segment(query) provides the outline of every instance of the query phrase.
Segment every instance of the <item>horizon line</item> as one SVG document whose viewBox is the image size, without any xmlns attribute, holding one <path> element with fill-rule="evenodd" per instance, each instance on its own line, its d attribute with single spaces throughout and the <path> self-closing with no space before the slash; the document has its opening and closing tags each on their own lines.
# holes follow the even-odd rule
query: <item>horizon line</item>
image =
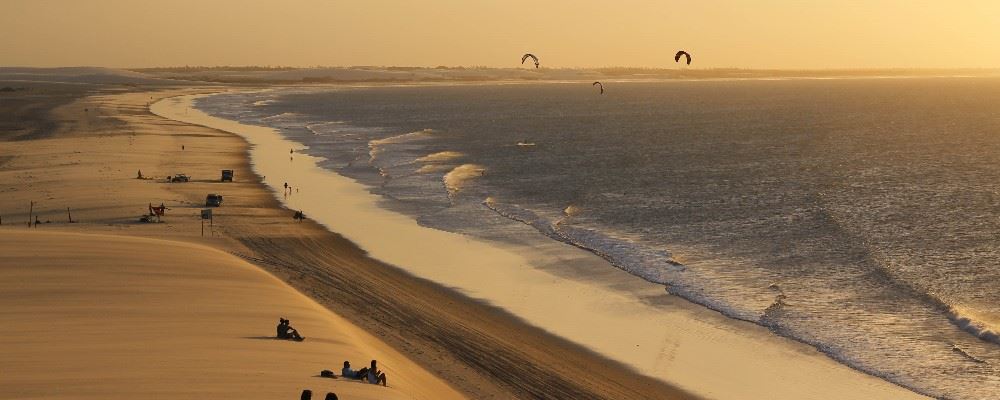
<svg viewBox="0 0 1000 400">
<path fill-rule="evenodd" d="M 187 65 L 120 67 L 88 65 L 40 66 L 12 65 L 0 65 L 0 68 L 23 69 L 49 69 L 92 68 L 136 71 L 147 70 L 222 69 L 294 70 L 325 69 L 462 69 L 489 70 L 534 70 L 536 69 L 517 66 L 453 65 L 423 66 L 405 65 L 327 65 L 305 66 L 267 65 Z M 541 70 L 619 70 L 623 69 L 642 70 L 675 71 L 738 71 L 819 72 L 830 71 L 834 72 L 845 71 L 1000 71 L 1000 66 L 992 67 L 841 67 L 819 68 L 766 68 L 744 67 L 660 67 L 638 66 L 592 66 L 586 67 L 576 66 L 548 67 L 542 66 Z"/>
</svg>

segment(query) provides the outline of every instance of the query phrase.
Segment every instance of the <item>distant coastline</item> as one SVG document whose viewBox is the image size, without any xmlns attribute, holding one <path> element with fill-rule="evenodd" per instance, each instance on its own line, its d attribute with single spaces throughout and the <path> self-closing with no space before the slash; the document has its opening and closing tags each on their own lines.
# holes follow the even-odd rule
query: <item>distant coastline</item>
<svg viewBox="0 0 1000 400">
<path fill-rule="evenodd" d="M 723 68 L 700 69 L 696 68 L 648 68 L 626 67 L 578 68 L 543 68 L 539 69 L 447 66 L 426 67 L 363 66 L 298 68 L 294 67 L 241 66 L 221 66 L 217 67 L 186 67 L 136 68 L 128 71 L 141 73 L 151 78 L 233 84 L 315 84 L 457 82 L 520 81 L 526 82 L 556 80 L 688 80 L 741 79 L 875 78 L 934 77 L 1000 77 L 1000 69 L 919 69 L 915 68 L 796 70 Z"/>
</svg>

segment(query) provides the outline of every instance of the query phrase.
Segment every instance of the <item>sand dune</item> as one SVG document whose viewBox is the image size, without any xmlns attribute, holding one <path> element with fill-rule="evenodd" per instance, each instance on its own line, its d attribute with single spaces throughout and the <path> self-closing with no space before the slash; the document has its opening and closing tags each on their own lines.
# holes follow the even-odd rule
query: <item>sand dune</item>
<svg viewBox="0 0 1000 400">
<path fill-rule="evenodd" d="M 462 398 L 447 385 L 369 335 L 330 312 L 267 273 L 231 255 L 201 245 L 145 238 L 7 229 L 0 230 L 0 317 L 9 324 L 0 341 L 5 360 L 0 370 L 3 382 L 0 398 L 97 399 L 130 398 L 204 399 L 208 398 L 293 399 L 306 387 L 321 395 L 331 390 L 346 399 L 431 399 Z M 322 369 L 337 369 L 345 358 L 359 368 L 375 357 L 389 376 L 391 387 L 387 388 L 350 381 L 315 377 Z M 271 339 L 278 316 L 288 317 L 308 339 L 300 343 Z"/>
</svg>

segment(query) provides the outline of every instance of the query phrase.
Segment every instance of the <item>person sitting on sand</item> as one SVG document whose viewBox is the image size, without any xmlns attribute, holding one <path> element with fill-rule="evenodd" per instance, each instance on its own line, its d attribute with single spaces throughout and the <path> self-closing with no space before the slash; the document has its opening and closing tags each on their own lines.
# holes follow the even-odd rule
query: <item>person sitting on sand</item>
<svg viewBox="0 0 1000 400">
<path fill-rule="evenodd" d="M 382 384 L 383 386 L 387 386 L 387 382 L 386 375 L 382 372 L 377 369 L 377 360 L 372 360 L 370 368 L 368 368 L 367 373 L 367 377 L 368 383 L 373 384 Z"/>
<path fill-rule="evenodd" d="M 279 318 L 279 323 L 276 328 L 276 337 L 280 339 L 287 339 L 288 333 L 289 328 L 284 318 Z"/>
<path fill-rule="evenodd" d="M 342 369 L 342 377 L 350 379 L 355 379 L 359 380 L 367 374 L 367 369 L 363 368 L 362 370 L 356 371 L 352 369 L 349 361 L 344 361 L 344 365 Z"/>
<path fill-rule="evenodd" d="M 283 318 L 279 318 L 279 323 L 277 327 L 277 338 L 282 339 L 287 339 L 300 341 L 305 339 L 297 332 L 297 330 L 290 326 L 290 321 Z"/>
</svg>

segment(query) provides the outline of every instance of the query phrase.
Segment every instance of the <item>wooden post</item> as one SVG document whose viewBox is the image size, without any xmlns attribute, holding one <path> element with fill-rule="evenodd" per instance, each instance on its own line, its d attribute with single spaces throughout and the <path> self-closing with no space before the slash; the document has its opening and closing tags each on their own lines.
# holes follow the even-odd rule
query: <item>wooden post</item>
<svg viewBox="0 0 1000 400">
<path fill-rule="evenodd" d="M 67 207 L 67 211 L 69 223 L 73 223 L 75 222 L 72 218 L 71 214 L 70 209 L 71 208 Z"/>
<path fill-rule="evenodd" d="M 201 235 L 203 238 L 204 234 L 204 221 L 202 218 L 201 223 Z"/>
<path fill-rule="evenodd" d="M 28 227 L 31 228 L 33 220 L 32 221 L 33 211 L 33 201 L 30 202 L 29 210 L 29 214 Z"/>
</svg>

